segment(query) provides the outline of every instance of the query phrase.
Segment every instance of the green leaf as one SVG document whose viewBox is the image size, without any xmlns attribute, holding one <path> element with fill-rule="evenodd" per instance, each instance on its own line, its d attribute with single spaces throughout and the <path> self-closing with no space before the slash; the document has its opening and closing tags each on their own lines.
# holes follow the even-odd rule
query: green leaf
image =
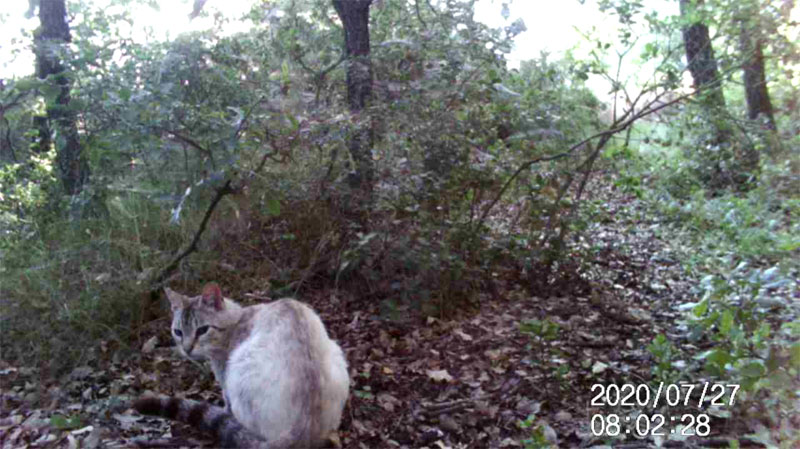
<svg viewBox="0 0 800 449">
<path fill-rule="evenodd" d="M 69 418 L 62 415 L 57 414 L 50 417 L 50 425 L 55 428 L 63 430 L 67 430 L 74 429 L 81 427 L 82 423 L 80 417 L 76 416 Z"/>
<path fill-rule="evenodd" d="M 777 391 L 784 390 L 792 387 L 793 383 L 793 378 L 784 370 L 779 370 L 769 375 L 768 380 L 768 385 L 772 390 Z"/>
<path fill-rule="evenodd" d="M 539 337 L 542 333 L 543 327 L 543 322 L 537 319 L 529 320 L 524 322 L 519 325 L 521 332 L 533 334 Z"/>
<path fill-rule="evenodd" d="M 707 311 L 709 306 L 708 299 L 704 299 L 694 307 L 693 312 L 694 316 L 699 318 L 700 317 L 704 315 Z"/>
<path fill-rule="evenodd" d="M 558 324 L 555 323 L 547 319 L 544 323 L 544 327 L 543 332 L 545 340 L 555 340 L 558 336 L 558 332 L 559 328 Z"/>
<path fill-rule="evenodd" d="M 292 131 L 295 131 L 299 129 L 300 123 L 293 115 L 290 114 L 286 116 L 289 120 L 292 126 Z"/>
<path fill-rule="evenodd" d="M 791 361 L 791 366 L 794 368 L 800 368 L 800 342 L 797 342 L 790 347 Z"/>
<path fill-rule="evenodd" d="M 41 92 L 45 99 L 47 103 L 51 103 L 55 101 L 61 91 L 60 87 L 54 84 L 47 83 L 41 86 Z"/>
<path fill-rule="evenodd" d="M 677 306 L 678 310 L 683 312 L 685 311 L 692 310 L 699 305 L 699 303 L 693 302 L 689 302 L 687 303 L 683 303 Z"/>
<path fill-rule="evenodd" d="M 355 390 L 354 393 L 357 397 L 368 400 L 372 400 L 375 396 L 371 393 L 366 391 L 359 390 Z"/>
<path fill-rule="evenodd" d="M 729 310 L 725 310 L 722 315 L 720 322 L 720 333 L 727 336 L 729 334 L 734 323 L 734 318 L 733 313 Z"/>
<path fill-rule="evenodd" d="M 752 359 L 747 363 L 741 367 L 740 371 L 743 376 L 751 378 L 758 378 L 762 377 L 766 373 L 766 369 L 763 361 L 756 359 Z"/>
<path fill-rule="evenodd" d="M 754 336 L 759 342 L 764 341 L 768 339 L 771 333 L 771 328 L 769 323 L 762 323 L 755 332 Z"/>
<path fill-rule="evenodd" d="M 284 61 L 281 66 L 281 81 L 284 83 L 289 83 L 290 81 L 290 73 L 288 63 Z"/>
<path fill-rule="evenodd" d="M 33 79 L 27 78 L 29 79 L 21 79 L 17 81 L 14 85 L 15 89 L 22 91 L 26 91 L 34 89 L 40 86 L 41 84 L 40 80 Z"/>
<path fill-rule="evenodd" d="M 279 216 L 281 212 L 281 208 L 280 203 L 277 199 L 273 198 L 269 198 L 266 203 L 267 211 L 270 215 L 275 216 Z"/>
<path fill-rule="evenodd" d="M 59 429 L 63 429 L 67 428 L 68 424 L 67 423 L 67 419 L 62 415 L 53 415 L 50 419 L 50 424 L 51 426 Z"/>
<path fill-rule="evenodd" d="M 729 352 L 720 348 L 705 352 L 696 357 L 699 359 L 705 359 L 708 366 L 713 370 L 724 370 L 725 366 L 733 360 L 735 359 Z"/>
</svg>

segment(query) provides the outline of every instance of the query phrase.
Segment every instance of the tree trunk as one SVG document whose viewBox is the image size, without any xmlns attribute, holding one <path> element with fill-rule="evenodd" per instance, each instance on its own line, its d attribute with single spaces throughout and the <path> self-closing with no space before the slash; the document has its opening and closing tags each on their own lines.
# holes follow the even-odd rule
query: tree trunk
<svg viewBox="0 0 800 449">
<path fill-rule="evenodd" d="M 766 121 L 766 127 L 771 130 L 776 129 L 773 111 L 766 83 L 764 60 L 762 49 L 763 45 L 759 30 L 753 25 L 749 25 L 743 20 L 741 26 L 740 42 L 743 61 L 743 77 L 748 115 L 749 119 L 756 120 L 762 115 Z"/>
<path fill-rule="evenodd" d="M 722 89 L 722 81 L 720 77 L 709 34 L 709 28 L 694 13 L 704 4 L 704 0 L 679 0 L 681 18 L 690 21 L 684 24 L 682 32 L 689 72 L 692 74 L 694 88 L 702 90 L 699 96 L 706 122 L 713 128 L 706 138 L 705 145 L 700 146 L 698 158 L 701 162 L 701 176 L 709 187 L 716 188 L 737 183 L 730 169 L 733 155 L 731 154 L 733 135 L 721 112 L 725 107 L 725 101 Z M 715 147 L 716 151 L 709 152 L 701 149 L 706 146 Z"/>
<path fill-rule="evenodd" d="M 695 22 L 685 27 L 682 31 L 688 65 L 695 87 L 704 89 L 703 97 L 707 106 L 711 108 L 719 108 L 724 107 L 725 103 L 721 87 L 716 60 L 714 56 L 707 26 L 700 22 Z M 680 6 L 681 16 L 687 17 L 698 6 L 703 4 L 705 0 L 680 0 Z"/>
<path fill-rule="evenodd" d="M 56 140 L 57 160 L 61 178 L 66 192 L 71 195 L 79 193 L 88 178 L 89 172 L 88 164 L 82 154 L 74 112 L 69 109 L 71 82 L 61 61 L 62 54 L 66 43 L 71 41 L 70 31 L 66 19 L 65 0 L 40 0 L 39 10 L 40 28 L 34 37 L 36 57 L 36 75 L 41 79 L 49 79 L 58 88 L 56 99 L 47 98 L 47 119 L 59 134 L 60 138 Z M 49 126 L 39 122 L 40 142 L 49 142 L 51 138 Z M 48 148 L 39 148 L 46 151 Z"/>
<path fill-rule="evenodd" d="M 766 82 L 763 48 L 763 40 L 761 32 L 758 26 L 758 11 L 752 11 L 750 15 L 740 18 L 740 48 L 742 59 L 743 78 L 748 117 L 751 120 L 764 120 L 761 123 L 764 128 L 761 134 L 767 144 L 767 152 L 771 148 L 770 143 L 780 142 L 773 138 L 776 130 L 775 120 Z M 744 148 L 741 158 L 743 164 L 750 173 L 755 173 L 759 167 L 760 157 L 759 150 L 753 145 L 749 145 Z"/>
<path fill-rule="evenodd" d="M 346 77 L 348 106 L 350 110 L 356 118 L 358 123 L 350 138 L 348 146 L 356 166 L 354 171 L 349 178 L 351 187 L 357 188 L 368 196 L 371 191 L 374 177 L 374 166 L 371 154 L 373 143 L 373 132 L 370 120 L 358 120 L 360 114 L 367 106 L 372 94 L 372 71 L 370 57 L 369 22 L 369 8 L 372 0 L 333 0 L 333 4 L 343 24 L 345 39 L 345 48 L 347 59 L 347 73 Z"/>
</svg>

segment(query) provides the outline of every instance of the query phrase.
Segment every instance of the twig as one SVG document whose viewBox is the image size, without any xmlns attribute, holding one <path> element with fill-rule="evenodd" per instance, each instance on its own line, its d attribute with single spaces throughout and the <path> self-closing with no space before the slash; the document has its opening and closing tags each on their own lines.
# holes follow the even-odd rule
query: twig
<svg viewBox="0 0 800 449">
<path fill-rule="evenodd" d="M 439 409 L 431 410 L 423 410 L 421 414 L 427 417 L 442 415 L 460 411 L 473 405 L 474 405 L 472 401 L 466 401 L 443 408 Z"/>
<path fill-rule="evenodd" d="M 414 4 L 417 18 L 423 27 L 423 29 L 427 30 L 428 26 L 426 22 L 422 19 L 419 3 L 419 1 L 415 1 Z"/>
<path fill-rule="evenodd" d="M 273 152 L 269 152 L 265 153 L 257 168 L 252 173 L 251 171 L 251 176 L 253 176 L 257 173 L 261 171 L 261 169 L 265 166 L 267 159 L 274 155 L 275 155 L 276 151 L 271 151 Z"/>
<path fill-rule="evenodd" d="M 247 122 L 250 117 L 255 109 L 265 98 L 264 96 L 260 96 L 247 111 L 243 116 L 238 125 L 235 134 L 234 132 L 234 137 L 238 140 L 241 134 L 244 129 Z"/>
<path fill-rule="evenodd" d="M 525 170 L 536 164 L 563 158 L 569 156 L 575 151 L 590 141 L 599 137 L 610 136 L 624 130 L 639 119 L 684 100 L 700 92 L 704 88 L 699 88 L 687 94 L 682 95 L 668 102 L 652 107 L 652 102 L 644 109 L 630 118 L 619 123 L 612 124 L 612 128 L 592 135 L 573 145 L 567 151 L 553 155 L 540 157 L 523 163 L 505 183 L 501 189 L 489 205 L 484 211 L 480 218 L 476 223 L 475 230 L 479 229 L 484 222 L 491 210 L 502 197 L 518 176 Z M 599 149 L 595 149 L 594 154 L 599 153 Z M 626 114 L 622 116 L 625 117 L 630 114 Z"/>
<path fill-rule="evenodd" d="M 294 290 L 293 296 L 296 296 L 302 285 L 306 282 L 319 261 L 320 255 L 325 247 L 332 238 L 333 230 L 323 236 L 317 244 L 307 267 L 304 271 Z"/>
<path fill-rule="evenodd" d="M 302 59 L 303 55 L 301 54 L 296 55 L 294 59 L 301 67 L 312 75 L 316 79 L 320 81 L 323 80 L 326 75 L 340 65 L 344 61 L 347 59 L 347 54 L 343 52 L 338 59 L 327 67 L 319 71 L 317 71 L 305 64 Z"/>
<path fill-rule="evenodd" d="M 211 163 L 213 168 L 216 169 L 216 167 L 212 152 L 191 138 L 182 134 L 178 132 L 167 128 L 161 127 L 156 127 L 159 129 L 170 134 L 179 140 L 200 151 L 206 155 L 209 159 Z"/>
<path fill-rule="evenodd" d="M 204 232 L 212 214 L 220 201 L 223 197 L 236 191 L 231 185 L 232 182 L 229 178 L 222 187 L 218 189 L 214 198 L 206 211 L 198 229 L 195 233 L 192 240 L 189 245 L 176 256 L 173 259 L 169 264 L 160 271 L 151 284 L 153 290 L 157 289 L 171 274 L 177 267 L 182 260 L 196 250 L 201 237 Z"/>
<path fill-rule="evenodd" d="M 421 413 L 426 416 L 431 416 L 450 413 L 457 411 L 472 405 L 479 401 L 491 398 L 493 394 L 487 394 L 479 397 L 467 399 L 461 399 L 450 401 L 425 405 L 423 405 L 424 409 Z"/>
<path fill-rule="evenodd" d="M 200 446 L 199 441 L 176 437 L 174 438 L 147 440 L 141 440 L 137 439 L 134 443 L 137 447 L 146 449 L 163 448 L 197 447 Z"/>
</svg>

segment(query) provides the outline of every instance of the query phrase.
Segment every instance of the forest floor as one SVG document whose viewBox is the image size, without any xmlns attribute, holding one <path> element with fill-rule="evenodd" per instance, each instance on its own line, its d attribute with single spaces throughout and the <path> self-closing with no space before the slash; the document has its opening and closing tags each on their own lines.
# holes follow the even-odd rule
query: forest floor
<svg viewBox="0 0 800 449">
<path fill-rule="evenodd" d="M 535 427 L 558 447 L 729 447 L 725 437 L 740 437 L 748 432 L 741 421 L 712 417 L 710 436 L 686 438 L 670 430 L 681 430 L 674 421 L 665 422 L 665 436 L 637 439 L 624 433 L 619 438 L 593 436 L 589 425 L 594 414 L 629 416 L 636 411 L 629 407 L 590 407 L 590 403 L 598 391 L 596 385 L 657 385 L 650 370 L 655 363 L 647 347 L 659 333 L 679 346 L 688 344 L 678 322 L 677 305 L 695 300 L 691 288 L 695 283 L 681 268 L 682 254 L 689 253 L 663 224 L 650 218 L 639 201 L 610 187 L 610 183 L 598 182 L 591 199 L 601 206 L 601 217 L 587 229 L 580 244 L 592 244 L 596 257 L 582 265 L 580 287 L 566 290 L 562 294 L 532 295 L 526 287 L 510 281 L 499 281 L 492 292 L 481 293 L 479 303 L 446 319 L 418 317 L 410 313 L 402 321 L 382 318 L 380 302 L 355 301 L 334 290 L 310 292 L 303 296 L 321 315 L 330 332 L 346 351 L 352 379 L 351 395 L 338 436 L 343 448 L 472 448 L 523 447 Z M 57 379 L 43 379 L 35 368 L 0 366 L 0 442 L 3 447 L 213 447 L 213 440 L 184 425 L 139 415 L 128 407 L 129 401 L 147 391 L 221 403 L 220 393 L 210 372 L 179 358 L 166 341 L 148 340 L 140 353 L 124 359 L 108 354 L 92 365 L 79 367 Z M 521 330 L 521 322 L 546 319 L 558 326 L 551 339 L 535 337 Z M 656 410 L 669 416 L 699 415 L 697 406 Z M 532 427 L 524 428 L 519 424 L 533 414 Z M 762 447 L 743 440 L 742 447 Z M 153 331 L 166 324 L 154 322 Z M 695 383 L 705 382 L 698 372 Z"/>
</svg>

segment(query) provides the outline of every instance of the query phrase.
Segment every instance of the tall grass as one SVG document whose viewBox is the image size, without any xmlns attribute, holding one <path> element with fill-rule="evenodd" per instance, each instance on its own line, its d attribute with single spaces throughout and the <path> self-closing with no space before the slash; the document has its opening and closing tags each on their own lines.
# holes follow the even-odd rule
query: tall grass
<svg viewBox="0 0 800 449">
<path fill-rule="evenodd" d="M 185 227 L 169 225 L 169 208 L 139 194 L 122 192 L 91 200 L 93 218 L 70 218 L 74 213 L 37 211 L 30 221 L 28 231 L 11 234 L 3 244 L 0 284 L 0 344 L 3 360 L 26 364 L 43 364 L 55 369 L 67 363 L 84 363 L 98 356 L 96 343 L 103 340 L 106 348 L 126 348 L 133 344 L 136 330 L 142 321 L 148 287 L 144 281 L 148 270 L 158 266 L 181 242 L 186 232 Z"/>
</svg>

